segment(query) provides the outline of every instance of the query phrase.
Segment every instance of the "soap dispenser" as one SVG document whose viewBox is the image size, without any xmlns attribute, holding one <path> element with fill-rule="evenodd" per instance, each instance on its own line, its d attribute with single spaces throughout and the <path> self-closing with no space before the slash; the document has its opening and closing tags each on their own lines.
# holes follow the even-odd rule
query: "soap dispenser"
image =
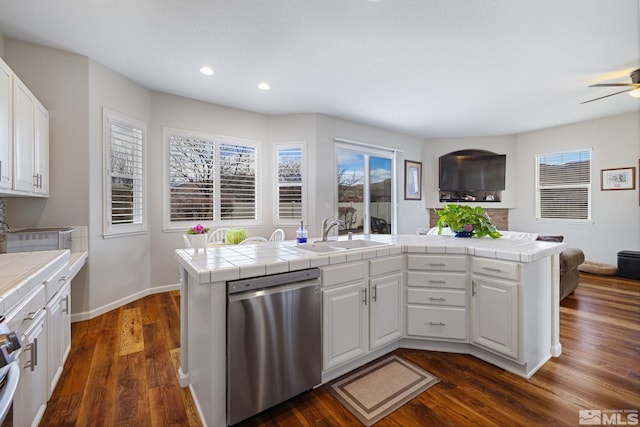
<svg viewBox="0 0 640 427">
<path fill-rule="evenodd" d="M 300 227 L 297 231 L 296 236 L 297 240 L 297 244 L 303 244 L 307 243 L 307 230 L 305 226 L 304 225 L 303 221 L 301 221 Z"/>
</svg>

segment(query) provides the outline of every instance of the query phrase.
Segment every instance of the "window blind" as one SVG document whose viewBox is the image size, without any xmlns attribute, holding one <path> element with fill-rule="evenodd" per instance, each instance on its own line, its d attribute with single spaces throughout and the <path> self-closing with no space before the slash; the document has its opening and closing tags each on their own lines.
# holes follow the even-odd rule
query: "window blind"
<svg viewBox="0 0 640 427">
<path fill-rule="evenodd" d="M 169 147 L 169 209 L 170 221 L 212 221 L 216 219 L 215 204 L 215 142 L 209 139 L 176 135 L 168 135 Z"/>
<path fill-rule="evenodd" d="M 281 220 L 301 220 L 303 215 L 302 208 L 302 148 L 285 148 L 277 149 L 277 218 Z"/>
<path fill-rule="evenodd" d="M 582 150 L 580 151 L 549 154 L 537 156 L 536 219 L 585 220 L 589 220 L 591 216 L 591 150 Z"/>
<path fill-rule="evenodd" d="M 110 210 L 109 214 L 111 226 L 115 226 L 127 224 L 143 224 L 143 163 L 143 129 L 121 123 L 115 120 L 110 120 L 110 142 L 109 146 L 110 160 L 109 178 L 110 182 Z"/>
<path fill-rule="evenodd" d="M 256 147 L 237 144 L 222 143 L 219 150 L 220 168 L 219 172 L 220 180 L 220 216 L 222 220 L 253 220 L 257 218 L 256 205 L 257 195 L 256 191 L 257 153 Z"/>
</svg>

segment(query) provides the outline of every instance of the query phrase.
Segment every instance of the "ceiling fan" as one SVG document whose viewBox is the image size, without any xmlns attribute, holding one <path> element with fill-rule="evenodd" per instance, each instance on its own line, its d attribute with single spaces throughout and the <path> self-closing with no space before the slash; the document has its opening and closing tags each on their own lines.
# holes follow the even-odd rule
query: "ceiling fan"
<svg viewBox="0 0 640 427">
<path fill-rule="evenodd" d="M 640 98 L 640 69 L 636 69 L 635 71 L 631 72 L 630 76 L 632 83 L 616 83 L 598 84 L 588 86 L 590 87 L 628 87 L 627 89 L 607 95 L 586 101 L 580 103 L 583 104 L 602 99 L 625 92 L 629 92 L 630 95 L 637 98 Z"/>
</svg>

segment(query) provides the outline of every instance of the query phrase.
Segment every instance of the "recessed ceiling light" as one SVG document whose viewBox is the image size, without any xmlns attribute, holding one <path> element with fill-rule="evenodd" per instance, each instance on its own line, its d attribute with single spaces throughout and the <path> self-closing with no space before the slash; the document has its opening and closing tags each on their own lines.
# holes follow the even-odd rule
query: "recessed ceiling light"
<svg viewBox="0 0 640 427">
<path fill-rule="evenodd" d="M 214 70 L 211 67 L 207 66 L 203 66 L 200 68 L 200 72 L 205 75 L 209 76 L 214 74 Z"/>
<path fill-rule="evenodd" d="M 268 83 L 264 82 L 263 82 L 258 85 L 258 88 L 265 91 L 270 89 L 270 85 Z"/>
</svg>

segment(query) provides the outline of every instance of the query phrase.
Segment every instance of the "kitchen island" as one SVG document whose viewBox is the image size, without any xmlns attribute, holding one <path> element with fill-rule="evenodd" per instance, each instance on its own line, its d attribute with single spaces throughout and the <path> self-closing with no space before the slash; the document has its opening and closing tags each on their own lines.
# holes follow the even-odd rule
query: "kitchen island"
<svg viewBox="0 0 640 427">
<path fill-rule="evenodd" d="M 317 253 L 297 248 L 294 241 L 258 245 L 209 247 L 204 253 L 195 253 L 193 249 L 176 250 L 181 280 L 181 356 L 179 373 L 181 385 L 190 387 L 201 417 L 206 425 L 227 425 L 226 367 L 227 346 L 227 281 L 266 276 L 318 267 L 321 271 L 322 305 L 322 341 L 323 353 L 322 384 L 400 347 L 470 354 L 525 378 L 531 377 L 549 358 L 561 355 L 559 336 L 559 254 L 564 244 L 523 240 L 499 239 L 464 239 L 444 236 L 396 235 L 356 236 L 363 240 L 379 242 L 377 246 L 350 244 L 336 250 L 319 248 Z"/>
</svg>

